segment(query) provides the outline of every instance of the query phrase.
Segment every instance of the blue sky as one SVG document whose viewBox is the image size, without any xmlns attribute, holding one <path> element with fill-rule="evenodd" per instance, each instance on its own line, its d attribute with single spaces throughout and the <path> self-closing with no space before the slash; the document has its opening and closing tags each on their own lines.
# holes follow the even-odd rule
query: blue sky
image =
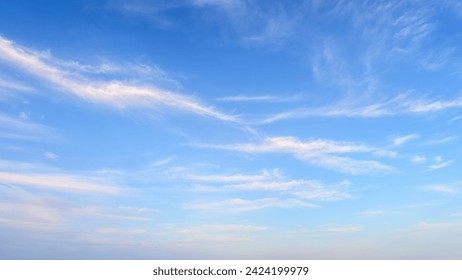
<svg viewBox="0 0 462 280">
<path fill-rule="evenodd" d="M 0 259 L 187 259 L 191 258 L 296 259 L 449 259 L 462 257 L 461 156 L 462 101 L 461 4 L 456 0 L 434 1 L 256 1 L 248 0 L 134 1 L 112 0 L 86 1 L 34 1 L 1 1 L 0 5 Z"/>
</svg>

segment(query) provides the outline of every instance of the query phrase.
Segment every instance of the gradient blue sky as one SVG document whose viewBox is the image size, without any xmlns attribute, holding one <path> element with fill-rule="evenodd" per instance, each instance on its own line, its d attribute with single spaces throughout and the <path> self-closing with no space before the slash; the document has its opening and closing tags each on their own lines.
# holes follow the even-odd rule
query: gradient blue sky
<svg viewBox="0 0 462 280">
<path fill-rule="evenodd" d="M 458 0 L 430 1 L 409 0 L 365 1 L 320 0 L 304 1 L 203 0 L 158 1 L 154 0 L 0 1 L 0 259 L 79 259 L 240 258 L 279 259 L 422 258 L 437 259 L 462 258 L 461 154 L 462 102 L 462 5 Z"/>
</svg>

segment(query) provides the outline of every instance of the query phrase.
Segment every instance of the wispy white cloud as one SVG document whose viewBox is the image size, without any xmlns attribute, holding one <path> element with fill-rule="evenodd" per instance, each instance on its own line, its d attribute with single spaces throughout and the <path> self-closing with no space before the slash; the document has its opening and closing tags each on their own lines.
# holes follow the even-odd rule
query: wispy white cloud
<svg viewBox="0 0 462 280">
<path fill-rule="evenodd" d="M 398 156 L 398 152 L 394 151 L 386 150 L 377 150 L 373 152 L 373 155 L 380 157 L 389 158 L 397 158 Z"/>
<path fill-rule="evenodd" d="M 23 120 L 27 120 L 29 118 L 29 114 L 25 112 L 21 112 L 19 116 L 19 118 Z"/>
<path fill-rule="evenodd" d="M 98 206 L 91 206 L 91 202 L 84 199 L 88 196 L 82 196 L 76 199 L 78 194 L 88 194 L 80 191 L 73 193 L 72 200 L 63 196 L 49 193 L 37 192 L 36 187 L 19 184 L 11 184 L 0 181 L 3 186 L 0 190 L 0 227 L 19 229 L 35 233 L 55 231 L 67 232 L 73 228 L 80 230 L 82 220 L 91 221 L 97 221 L 96 225 L 113 225 L 114 221 L 133 222 L 148 221 L 147 213 L 133 209 L 134 210 L 118 207 L 113 207 L 103 206 L 100 202 Z M 96 189 L 98 195 L 105 194 Z M 43 182 L 44 185 L 49 182 Z M 89 224 L 89 228 L 93 227 Z"/>
<path fill-rule="evenodd" d="M 272 45 L 277 46 L 284 45 L 283 39 L 290 37 L 293 33 L 295 28 L 296 18 L 291 18 L 283 12 L 279 12 L 274 14 L 270 18 L 263 17 L 264 24 L 262 28 L 253 34 L 248 35 L 243 37 L 242 41 L 247 44 L 256 45 Z"/>
<path fill-rule="evenodd" d="M 460 106 L 460 102 L 438 100 L 434 101 L 420 98 L 413 98 L 407 94 L 391 94 L 389 86 L 380 79 L 384 71 L 389 71 L 388 67 L 394 63 L 398 63 L 401 57 L 408 59 L 410 53 L 419 58 L 412 58 L 412 63 L 419 64 L 427 51 L 421 49 L 423 43 L 432 33 L 437 25 L 433 17 L 434 6 L 421 2 L 410 8 L 409 3 L 401 1 L 376 1 L 370 2 L 320 1 L 314 8 L 313 18 L 330 19 L 334 18 L 340 22 L 350 38 L 362 42 L 353 48 L 348 44 L 343 46 L 344 41 L 328 30 L 317 38 L 317 43 L 312 54 L 312 68 L 314 77 L 323 84 L 335 87 L 336 92 L 341 92 L 339 101 L 326 100 L 328 105 L 309 108 L 296 108 L 268 116 L 259 122 L 265 124 L 283 120 L 316 117 L 341 117 L 374 118 L 405 114 L 414 114 L 441 111 L 451 107 Z M 446 61 L 437 56 L 433 61 L 437 60 L 440 65 Z M 438 48 L 434 53 L 442 53 Z M 452 53 L 448 52 L 447 57 Z"/>
<path fill-rule="evenodd" d="M 202 224 L 204 225 L 195 226 L 187 228 L 182 229 L 178 232 L 183 233 L 214 233 L 233 232 L 237 232 L 242 233 L 240 232 L 257 231 L 263 231 L 268 229 L 268 227 L 251 225 L 243 224 Z"/>
<path fill-rule="evenodd" d="M 54 174 L 31 174 L 8 172 L 0 172 L 0 183 L 5 184 L 17 185 L 64 192 L 90 193 L 98 193 L 114 195 L 123 192 L 120 188 L 108 185 L 105 185 L 89 181 L 86 179 L 68 175 Z"/>
<path fill-rule="evenodd" d="M 2 89 L 7 90 L 13 90 L 18 91 L 16 90 L 23 91 L 29 91 L 33 90 L 29 87 L 21 83 L 13 81 L 6 80 L 1 77 L 0 78 L 0 92 Z"/>
<path fill-rule="evenodd" d="M 35 141 L 55 141 L 60 138 L 54 130 L 53 128 L 24 119 L 22 114 L 18 117 L 14 117 L 3 114 L 0 113 L 0 127 L 2 131 L 0 133 L 0 138 L 7 138 L 24 140 Z"/>
<path fill-rule="evenodd" d="M 430 34 L 434 26 L 429 20 L 429 15 L 426 9 L 409 10 L 398 17 L 394 22 L 396 29 L 394 34 L 394 38 L 398 40 L 406 40 L 414 44 L 419 42 Z"/>
<path fill-rule="evenodd" d="M 181 229 L 177 231 L 181 239 L 176 242 L 181 246 L 186 245 L 190 246 L 193 245 L 199 245 L 205 241 L 208 245 L 212 242 L 218 244 L 221 246 L 227 246 L 236 242 L 246 242 L 254 240 L 257 234 L 266 231 L 268 227 L 245 224 L 204 224 Z M 187 238 L 182 238 L 184 236 Z"/>
<path fill-rule="evenodd" d="M 449 166 L 456 160 L 452 160 L 444 161 L 442 157 L 441 156 L 437 156 L 435 159 L 435 164 L 429 166 L 430 169 L 432 170 L 444 168 Z"/>
<path fill-rule="evenodd" d="M 454 194 L 458 193 L 458 190 L 455 188 L 450 186 L 442 185 L 431 185 L 433 186 L 428 186 L 425 188 L 431 191 L 443 193 L 450 194 Z"/>
<path fill-rule="evenodd" d="M 372 218 L 384 215 L 385 213 L 385 211 L 377 210 L 369 210 L 358 213 L 360 216 L 366 218 Z"/>
<path fill-rule="evenodd" d="M 122 0 L 109 0 L 106 8 L 111 11 L 121 13 L 124 15 L 133 17 L 140 18 L 154 24 L 159 27 L 164 29 L 171 28 L 175 26 L 175 22 L 167 16 L 164 15 L 164 12 L 173 9 L 181 7 L 190 6 L 195 3 L 188 1 L 178 1 L 138 0 L 129 1 L 129 2 Z"/>
<path fill-rule="evenodd" d="M 69 74 L 80 75 L 91 75 L 95 79 L 100 78 L 102 79 L 113 80 L 123 76 L 124 80 L 136 81 L 145 84 L 153 83 L 158 85 L 180 89 L 181 87 L 180 83 L 173 78 L 173 76 L 177 77 L 178 75 L 166 72 L 166 71 L 155 65 L 150 65 L 142 63 L 124 62 L 126 61 L 119 62 L 111 61 L 101 58 L 97 59 L 101 61 L 97 64 L 83 64 L 78 61 L 64 61 L 48 56 L 48 60 L 45 61 L 51 66 L 63 69 Z"/>
<path fill-rule="evenodd" d="M 418 100 L 411 104 L 410 103 L 408 109 L 410 112 L 417 113 L 423 113 L 440 111 L 452 108 L 457 108 L 462 106 L 462 97 L 459 97 L 452 100 Z"/>
<path fill-rule="evenodd" d="M 359 232 L 363 230 L 363 226 L 358 225 L 338 226 L 334 226 L 331 225 L 327 226 L 321 227 L 317 230 L 324 232 L 331 233 L 355 233 Z"/>
<path fill-rule="evenodd" d="M 344 117 L 367 118 L 375 118 L 394 115 L 397 114 L 403 110 L 403 103 L 406 99 L 405 95 L 399 95 L 391 99 L 378 102 L 376 101 L 368 103 L 367 101 L 351 101 L 350 97 L 348 101 L 341 101 L 331 105 L 310 108 L 296 109 L 276 114 L 263 119 L 259 123 L 267 124 L 283 120 L 296 119 L 314 117 Z"/>
<path fill-rule="evenodd" d="M 170 157 L 162 159 L 152 162 L 149 166 L 150 167 L 158 167 L 166 165 L 171 162 L 174 158 L 175 157 Z"/>
<path fill-rule="evenodd" d="M 16 228 L 30 230 L 53 231 L 62 229 L 65 223 L 65 220 L 57 209 L 41 204 L 35 204 L 15 202 L 0 202 L 0 226 L 12 228 Z"/>
<path fill-rule="evenodd" d="M 28 173 L 47 173 L 56 172 L 56 170 L 44 164 L 27 162 L 17 161 L 6 160 L 0 159 L 0 170 L 3 171 L 15 172 Z"/>
<path fill-rule="evenodd" d="M 129 222 L 137 222 L 148 221 L 152 219 L 148 216 L 144 215 L 143 212 L 124 209 L 118 208 L 114 208 L 95 206 L 81 206 L 79 207 L 74 207 L 67 210 L 70 214 L 77 217 L 94 218 L 100 220 L 113 220 Z"/>
<path fill-rule="evenodd" d="M 258 95 L 252 96 L 240 95 L 237 95 L 233 96 L 227 96 L 214 99 L 218 101 L 240 102 L 266 102 L 271 103 L 296 101 L 294 100 L 301 99 L 299 95 L 290 96 L 286 96 L 264 95 Z"/>
<path fill-rule="evenodd" d="M 239 184 L 229 185 L 228 187 L 233 189 L 244 190 L 279 190 L 279 191 L 292 189 L 297 188 L 302 186 L 307 183 L 306 182 L 294 180 L 290 180 L 292 181 L 266 181 L 250 182 Z"/>
<path fill-rule="evenodd" d="M 56 61 L 55 64 L 69 70 L 73 70 L 76 73 L 80 73 L 103 74 L 107 74 L 118 73 L 124 70 L 119 66 L 113 63 L 108 62 L 104 62 L 100 64 L 92 65 L 87 64 L 83 64 L 77 61 Z"/>
<path fill-rule="evenodd" d="M 220 21 L 225 18 L 227 24 L 238 36 L 239 41 L 247 46 L 279 46 L 285 44 L 285 39 L 291 38 L 297 28 L 300 16 L 297 9 L 291 9 L 290 5 L 287 5 L 279 3 L 275 5 L 265 6 L 252 1 L 230 0 L 198 0 L 194 2 L 197 7 L 202 8 L 214 8 L 220 12 L 224 17 L 220 17 Z"/>
<path fill-rule="evenodd" d="M 308 234 L 351 234 L 360 232 L 364 230 L 364 227 L 361 225 L 333 225 L 330 224 L 326 225 L 322 225 L 315 227 L 302 230 L 301 231 Z"/>
<path fill-rule="evenodd" d="M 218 101 L 228 101 L 243 102 L 262 101 L 272 101 L 276 98 L 272 96 L 247 96 L 239 95 L 237 96 L 228 96 L 215 99 Z"/>
<path fill-rule="evenodd" d="M 423 163 L 427 161 L 427 158 L 424 156 L 420 155 L 416 155 L 411 158 L 411 162 L 418 163 Z"/>
<path fill-rule="evenodd" d="M 454 141 L 459 137 L 456 136 L 450 136 L 442 138 L 439 139 L 431 140 L 425 143 L 431 145 L 436 145 L 448 143 Z"/>
<path fill-rule="evenodd" d="M 47 158 L 51 160 L 55 160 L 59 158 L 60 157 L 56 154 L 51 152 L 46 152 L 45 151 L 44 156 Z"/>
<path fill-rule="evenodd" d="M 239 3 L 242 1 L 238 0 L 192 0 L 193 4 L 199 6 L 214 6 L 222 8 L 227 9 L 235 5 L 241 4 Z"/>
<path fill-rule="evenodd" d="M 298 119 L 314 117 L 338 117 L 361 118 L 375 118 L 399 115 L 412 114 L 418 114 L 433 113 L 450 109 L 462 107 L 462 97 L 457 97 L 451 100 L 431 100 L 420 98 L 412 98 L 406 95 L 399 95 L 395 97 L 381 102 L 372 102 L 362 101 L 361 103 L 355 102 L 356 103 L 342 101 L 336 104 L 319 107 L 296 109 L 271 115 L 255 122 L 258 124 L 268 124 L 283 120 Z"/>
<path fill-rule="evenodd" d="M 264 170 L 259 174 L 250 175 L 248 174 L 216 175 L 199 175 L 191 174 L 187 175 L 187 178 L 194 181 L 204 182 L 219 183 L 226 183 L 245 182 L 249 182 L 264 181 L 278 179 L 282 178 L 282 176 L 277 169 L 268 171 Z"/>
<path fill-rule="evenodd" d="M 298 10 L 284 4 L 270 5 L 260 5 L 258 2 L 241 0 L 205 0 L 183 1 L 153 1 L 139 0 L 128 3 L 126 1 L 112 0 L 111 9 L 132 16 L 155 23 L 159 28 L 171 28 L 176 26 L 178 20 L 168 15 L 168 11 L 177 8 L 192 8 L 205 13 L 198 13 L 195 19 L 204 22 L 204 20 L 212 25 L 220 25 L 231 34 L 235 38 L 234 42 L 238 42 L 246 46 L 279 46 L 285 43 L 283 39 L 291 38 L 299 20 Z"/>
<path fill-rule="evenodd" d="M 432 35 L 437 25 L 434 15 L 434 5 L 424 2 L 412 3 L 416 5 L 409 6 L 409 2 L 397 1 L 389 1 L 381 2 L 367 2 L 357 3 L 353 12 L 355 13 L 354 24 L 356 30 L 360 32 L 362 39 L 367 42 L 366 59 L 369 65 L 387 58 L 391 58 L 394 55 L 406 55 L 420 53 L 422 45 L 426 39 Z"/>
<path fill-rule="evenodd" d="M 251 143 L 227 145 L 216 145 L 210 147 L 218 148 L 241 151 L 251 153 L 287 152 L 292 153 L 308 154 L 331 153 L 341 153 L 364 152 L 372 150 L 369 147 L 345 142 L 339 142 L 321 139 L 316 139 L 305 142 L 301 141 L 295 137 L 268 137 L 261 143 Z"/>
<path fill-rule="evenodd" d="M 237 235 L 233 236 L 227 235 L 221 235 L 203 234 L 199 235 L 199 234 L 186 239 L 177 241 L 175 242 L 176 246 L 195 246 L 203 244 L 211 245 L 209 244 L 213 243 L 217 247 L 228 247 L 235 244 L 235 243 L 250 242 L 255 239 L 247 235 Z"/>
<path fill-rule="evenodd" d="M 457 116 L 451 119 L 446 123 L 451 124 L 458 121 L 462 119 L 462 116 Z"/>
<path fill-rule="evenodd" d="M 451 47 L 442 50 L 432 51 L 423 55 L 425 56 L 421 59 L 420 64 L 423 69 L 430 71 L 437 71 L 443 69 L 450 61 L 455 54 L 456 53 L 456 49 L 455 47 Z"/>
<path fill-rule="evenodd" d="M 25 122 L 22 117 L 19 119 L 8 116 L 4 114 L 0 114 L 0 125 L 5 128 L 10 128 L 32 132 L 40 131 L 45 129 L 45 126 L 40 125 L 31 123 L 29 122 Z"/>
<path fill-rule="evenodd" d="M 329 201 L 339 201 L 353 198 L 353 196 L 345 190 L 339 187 L 333 188 L 327 188 L 323 186 L 319 185 L 315 185 L 310 188 L 304 190 L 296 191 L 293 193 L 301 198 L 308 200 Z"/>
<path fill-rule="evenodd" d="M 191 97 L 150 86 L 141 86 L 131 85 L 121 81 L 100 81 L 69 74 L 65 71 L 46 62 L 44 58 L 36 52 L 28 50 L 4 38 L 0 37 L 0 59 L 5 62 L 11 65 L 46 81 L 57 87 L 74 94 L 82 99 L 94 102 L 99 102 L 120 108 L 131 107 L 146 107 L 155 109 L 170 108 L 176 109 L 180 111 L 193 113 L 198 115 L 211 117 L 219 120 L 235 122 L 239 120 L 234 116 L 228 115 L 220 112 L 209 106 L 206 106 Z"/>
<path fill-rule="evenodd" d="M 400 146 L 412 140 L 414 140 L 420 138 L 420 135 L 416 134 L 411 134 L 407 135 L 394 138 L 393 141 L 392 140 L 394 146 Z"/>
<path fill-rule="evenodd" d="M 389 172 L 393 171 L 393 168 L 389 166 L 376 161 L 370 160 L 359 160 L 347 157 L 342 157 L 331 155 L 322 154 L 315 156 L 304 155 L 300 156 L 300 159 L 305 160 L 311 164 L 317 166 L 345 173 L 358 174 L 370 173 L 375 172 Z"/>
<path fill-rule="evenodd" d="M 327 185 L 315 180 L 297 180 L 286 178 L 277 169 L 269 172 L 265 170 L 260 174 L 256 175 L 219 175 L 197 176 L 187 176 L 193 180 L 209 183 L 211 185 L 200 185 L 193 188 L 194 191 L 210 192 L 227 191 L 225 192 L 240 191 L 254 191 L 277 192 L 281 195 L 303 200 L 330 201 L 336 201 L 354 198 L 349 192 L 348 187 L 352 184 L 346 180 L 335 184 Z"/>
<path fill-rule="evenodd" d="M 270 208 L 312 208 L 317 207 L 317 205 L 300 200 L 296 199 L 261 198 L 261 199 L 250 200 L 237 198 L 220 201 L 197 203 L 192 204 L 187 206 L 188 208 L 200 210 L 213 211 L 235 213 L 240 213 L 244 212 L 260 210 Z"/>
<path fill-rule="evenodd" d="M 350 182 L 345 181 L 332 185 L 325 185 L 317 181 L 311 180 L 278 180 L 276 181 L 265 181 L 242 183 L 243 184 L 228 185 L 227 187 L 232 189 L 241 190 L 277 191 L 284 191 L 284 194 L 291 195 L 304 200 L 331 201 L 335 201 L 349 199 L 353 197 L 348 191 L 347 187 Z"/>
<path fill-rule="evenodd" d="M 310 164 L 343 172 L 355 174 L 364 173 L 375 171 L 391 171 L 392 168 L 378 162 L 369 160 L 357 160 L 352 158 L 336 156 L 335 154 L 343 154 L 363 152 L 371 152 L 375 150 L 364 145 L 345 142 L 339 142 L 321 139 L 315 139 L 304 142 L 294 137 L 270 137 L 259 143 L 249 143 L 225 145 L 210 145 L 205 147 L 224 149 L 239 151 L 249 153 L 288 153 L 301 160 L 309 162 Z"/>
<path fill-rule="evenodd" d="M 453 229 L 457 227 L 460 227 L 460 224 L 456 223 L 452 223 L 444 222 L 440 223 L 430 222 L 420 222 L 416 224 L 416 229 L 420 231 L 433 231 L 448 230 Z"/>
<path fill-rule="evenodd" d="M 101 229 L 96 230 L 97 234 L 108 235 L 113 235 L 113 234 L 129 236 L 145 234 L 146 232 L 146 230 L 139 229 L 135 229 L 115 228 L 101 228 Z"/>
<path fill-rule="evenodd" d="M 319 44 L 319 48 L 312 58 L 312 72 L 315 79 L 320 82 L 334 85 L 335 87 L 347 88 L 351 87 L 353 83 L 353 78 L 348 71 L 349 65 L 346 60 L 342 55 L 342 51 L 338 43 L 331 38 L 323 38 Z"/>
</svg>

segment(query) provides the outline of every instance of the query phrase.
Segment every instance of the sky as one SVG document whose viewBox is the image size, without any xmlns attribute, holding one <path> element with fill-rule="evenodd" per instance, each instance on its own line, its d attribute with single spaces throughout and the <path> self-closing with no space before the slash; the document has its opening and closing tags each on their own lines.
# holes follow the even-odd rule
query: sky
<svg viewBox="0 0 462 280">
<path fill-rule="evenodd" d="M 0 259 L 462 259 L 462 180 L 461 175 L 462 81 L 462 4 L 458 1 L 385 0 L 357 1 L 336 0 L 286 1 L 225 0 L 95 0 L 0 1 Z"/>
</svg>

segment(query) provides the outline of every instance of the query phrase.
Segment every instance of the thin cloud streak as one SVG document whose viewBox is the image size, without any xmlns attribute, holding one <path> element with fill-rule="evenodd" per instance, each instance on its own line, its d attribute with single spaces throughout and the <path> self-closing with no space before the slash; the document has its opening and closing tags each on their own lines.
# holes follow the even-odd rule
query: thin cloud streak
<svg viewBox="0 0 462 280">
<path fill-rule="evenodd" d="M 336 189 L 330 189 L 316 188 L 312 190 L 300 191 L 293 193 L 301 198 L 308 200 L 330 201 L 340 201 L 353 198 L 353 196 L 348 193 L 347 192 Z"/>
<path fill-rule="evenodd" d="M 229 176 L 217 175 L 201 176 L 197 178 L 201 181 L 204 181 L 210 184 L 209 186 L 197 186 L 193 188 L 194 191 L 205 192 L 209 192 L 254 191 L 277 192 L 281 194 L 290 196 L 305 200 L 330 201 L 339 201 L 353 198 L 347 188 L 352 184 L 346 180 L 335 184 L 329 185 L 313 180 L 297 180 L 285 178 L 277 169 L 270 172 L 265 170 L 261 175 L 233 175 Z M 191 179 L 195 176 L 189 176 Z"/>
<path fill-rule="evenodd" d="M 31 88 L 17 82 L 8 81 L 3 79 L 0 76 L 0 91 L 3 89 L 13 90 L 24 91 L 32 91 L 32 89 Z"/>
<path fill-rule="evenodd" d="M 202 182 L 223 183 L 247 182 L 267 181 L 268 180 L 281 178 L 281 175 L 277 169 L 269 171 L 263 170 L 260 174 L 252 175 L 245 174 L 219 175 L 198 175 L 192 174 L 185 176 L 190 180 Z"/>
<path fill-rule="evenodd" d="M 360 225 L 337 226 L 331 225 L 327 225 L 325 226 L 321 226 L 314 230 L 315 232 L 334 233 L 340 234 L 345 233 L 356 233 L 364 230 L 364 227 Z"/>
<path fill-rule="evenodd" d="M 452 100 L 437 100 L 413 99 L 404 95 L 400 95 L 385 102 L 358 104 L 340 103 L 322 107 L 315 107 L 308 109 L 295 109 L 290 111 L 279 113 L 254 122 L 257 124 L 270 124 L 278 121 L 295 119 L 299 119 L 317 117 L 337 117 L 360 118 L 378 118 L 409 114 L 417 114 L 434 113 L 450 109 L 462 107 L 462 97 L 458 97 Z"/>
<path fill-rule="evenodd" d="M 5 184 L 17 185 L 40 188 L 49 190 L 69 192 L 86 193 L 98 193 L 114 195 L 121 193 L 121 189 L 106 185 L 90 182 L 81 178 L 66 175 L 46 174 L 21 174 L 10 172 L 0 172 L 0 183 Z"/>
<path fill-rule="evenodd" d="M 368 211 L 364 211 L 358 214 L 364 218 L 376 218 L 376 217 L 385 215 L 385 211 L 379 210 L 366 210 Z"/>
<path fill-rule="evenodd" d="M 210 146 L 210 147 L 241 151 L 245 152 L 254 153 L 288 152 L 294 153 L 295 152 L 300 152 L 304 154 L 314 153 L 312 154 L 325 153 L 341 153 L 364 152 L 372 150 L 372 149 L 363 145 L 357 145 L 344 142 L 339 142 L 321 139 L 316 139 L 305 142 L 300 141 L 297 137 L 268 137 L 261 143 L 248 143 L 244 144 L 222 145 Z"/>
<path fill-rule="evenodd" d="M 411 134 L 409 135 L 408 135 L 397 137 L 393 139 L 393 145 L 396 146 L 400 146 L 412 140 L 417 139 L 421 136 L 417 134 Z"/>
<path fill-rule="evenodd" d="M 300 159 L 308 162 L 313 165 L 345 173 L 355 174 L 353 175 L 361 174 L 377 172 L 389 172 L 393 171 L 393 168 L 389 166 L 376 161 L 368 160 L 357 160 L 352 158 L 346 157 L 333 156 L 333 155 L 320 154 L 315 156 L 307 155 L 303 155 L 299 156 Z"/>
<path fill-rule="evenodd" d="M 434 164 L 428 167 L 432 170 L 439 169 L 440 169 L 450 166 L 454 161 L 455 160 L 450 160 L 448 161 L 443 162 L 435 164 Z"/>
<path fill-rule="evenodd" d="M 449 186 L 441 185 L 432 185 L 434 186 L 429 186 L 425 188 L 431 191 L 442 193 L 450 194 L 454 194 L 458 193 L 457 189 Z"/>
<path fill-rule="evenodd" d="M 229 213 L 238 213 L 261 210 L 271 208 L 314 208 L 319 207 L 315 204 L 309 203 L 296 199 L 263 198 L 259 199 L 251 200 L 236 198 L 220 201 L 199 203 L 195 203 L 187 206 L 187 208 L 199 210 L 212 211 L 222 212 Z"/>
<path fill-rule="evenodd" d="M 63 229 L 62 228 L 65 222 L 60 212 L 53 208 L 45 205 L 32 205 L 29 203 L 7 202 L 0 202 L 0 226 L 5 227 L 29 230 L 52 231 Z"/>
<path fill-rule="evenodd" d="M 298 233 L 309 234 L 352 234 L 360 232 L 364 230 L 364 226 L 360 225 L 333 225 L 329 224 L 327 225 L 322 225 L 311 228 L 307 228 L 298 230 Z"/>
<path fill-rule="evenodd" d="M 67 75 L 65 71 L 46 63 L 40 55 L 15 44 L 0 36 L 0 59 L 7 62 L 48 82 L 78 96 L 83 99 L 95 102 L 100 102 L 121 108 L 128 106 L 157 108 L 158 107 L 169 107 L 203 116 L 211 117 L 219 120 L 233 122 L 239 122 L 236 117 L 219 112 L 198 102 L 189 97 L 153 87 L 144 87 L 131 85 L 118 81 L 105 82 L 86 79 L 74 76 Z"/>
<path fill-rule="evenodd" d="M 234 232 L 257 231 L 263 231 L 268 229 L 267 227 L 250 225 L 240 224 L 202 224 L 204 225 L 195 226 L 183 229 L 178 232 L 183 233 L 209 233 L 214 232 L 212 233 L 230 232 Z"/>
<path fill-rule="evenodd" d="M 392 171 L 392 168 L 378 162 L 369 160 L 357 160 L 352 158 L 336 156 L 335 154 L 343 154 L 365 152 L 372 152 L 375 150 L 367 146 L 343 142 L 338 142 L 329 140 L 319 139 L 310 140 L 306 142 L 301 141 L 295 137 L 269 137 L 258 143 L 249 143 L 225 145 L 209 145 L 203 147 L 238 151 L 255 154 L 262 153 L 288 153 L 300 160 L 308 162 L 313 165 L 322 167 L 342 172 L 355 174 L 366 173 L 376 171 L 387 172 Z"/>
<path fill-rule="evenodd" d="M 270 103 L 285 102 L 294 101 L 301 97 L 299 96 L 286 97 L 282 96 L 263 95 L 257 96 L 251 96 L 238 95 L 234 96 L 227 96 L 214 99 L 217 101 L 239 102 L 266 102 Z"/>
<path fill-rule="evenodd" d="M 50 127 L 44 125 L 21 119 L 21 116 L 17 118 L 0 113 L 0 127 L 2 131 L 0 134 L 0 138 L 7 138 L 24 140 L 33 141 L 47 141 L 60 139 L 59 138 L 54 130 Z"/>
<path fill-rule="evenodd" d="M 133 229 L 115 228 L 102 228 L 95 231 L 99 234 L 106 235 L 114 235 L 112 234 L 129 236 L 137 235 L 141 235 L 146 233 L 146 231 L 141 229 Z"/>
<path fill-rule="evenodd" d="M 418 163 L 425 163 L 427 160 L 428 159 L 424 156 L 420 155 L 416 155 L 411 158 L 411 162 Z"/>
</svg>

